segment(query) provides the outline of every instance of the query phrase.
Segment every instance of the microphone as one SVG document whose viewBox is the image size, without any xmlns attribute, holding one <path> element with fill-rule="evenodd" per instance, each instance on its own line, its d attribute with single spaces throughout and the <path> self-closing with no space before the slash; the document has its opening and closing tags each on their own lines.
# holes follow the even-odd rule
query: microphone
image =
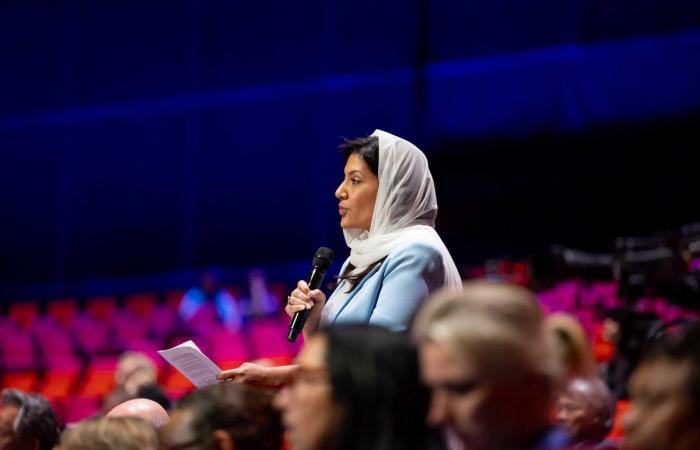
<svg viewBox="0 0 700 450">
<path fill-rule="evenodd" d="M 308 280 L 308 287 L 312 290 L 318 289 L 321 285 L 328 269 L 333 261 L 334 253 L 332 249 L 325 247 L 320 247 L 317 251 L 314 257 L 311 271 Z M 290 323 L 287 339 L 290 342 L 295 342 L 297 337 L 302 331 L 310 310 L 304 310 L 295 313 Z"/>
</svg>

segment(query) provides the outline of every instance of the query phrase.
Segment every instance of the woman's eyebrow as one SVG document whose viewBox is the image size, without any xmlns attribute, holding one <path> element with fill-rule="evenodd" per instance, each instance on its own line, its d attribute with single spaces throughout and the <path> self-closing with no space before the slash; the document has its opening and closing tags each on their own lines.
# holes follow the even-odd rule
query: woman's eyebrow
<svg viewBox="0 0 700 450">
<path fill-rule="evenodd" d="M 359 169 L 354 169 L 350 171 L 349 170 L 348 175 L 350 175 L 354 173 L 362 174 L 362 171 Z"/>
</svg>

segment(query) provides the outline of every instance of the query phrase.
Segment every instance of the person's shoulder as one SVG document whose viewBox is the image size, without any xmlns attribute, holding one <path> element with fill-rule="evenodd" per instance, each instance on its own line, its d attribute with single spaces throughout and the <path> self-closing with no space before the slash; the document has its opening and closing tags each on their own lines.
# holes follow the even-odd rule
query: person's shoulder
<svg viewBox="0 0 700 450">
<path fill-rule="evenodd" d="M 406 242 L 398 246 L 389 253 L 387 259 L 392 259 L 410 256 L 432 258 L 441 256 L 441 250 L 437 244 L 427 240 L 425 241 L 416 241 Z"/>
<path fill-rule="evenodd" d="M 409 242 L 401 245 L 392 250 L 387 257 L 384 266 L 389 270 L 408 265 L 413 267 L 420 266 L 424 266 L 438 264 L 442 265 L 442 254 L 439 247 L 430 242 L 421 242 Z"/>
</svg>

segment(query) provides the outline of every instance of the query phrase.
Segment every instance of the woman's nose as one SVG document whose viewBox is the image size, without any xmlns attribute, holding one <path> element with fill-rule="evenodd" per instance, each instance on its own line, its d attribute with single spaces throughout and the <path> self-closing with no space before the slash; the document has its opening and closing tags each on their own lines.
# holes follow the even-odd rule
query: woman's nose
<svg viewBox="0 0 700 450">
<path fill-rule="evenodd" d="M 335 197 L 340 200 L 344 199 L 347 196 L 343 187 L 343 183 L 341 183 L 338 187 L 335 192 Z"/>
<path fill-rule="evenodd" d="M 437 392 L 434 392 L 431 397 L 429 409 L 426 421 L 430 425 L 436 427 L 442 426 L 446 424 L 448 413 L 447 409 L 448 407 L 445 395 Z"/>
</svg>

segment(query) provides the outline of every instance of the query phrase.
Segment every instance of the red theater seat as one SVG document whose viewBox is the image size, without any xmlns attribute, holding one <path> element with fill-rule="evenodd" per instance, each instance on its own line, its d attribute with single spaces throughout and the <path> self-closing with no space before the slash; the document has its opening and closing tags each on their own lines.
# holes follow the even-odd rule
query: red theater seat
<svg viewBox="0 0 700 450">
<path fill-rule="evenodd" d="M 129 295 L 126 299 L 126 310 L 135 317 L 142 318 L 146 318 L 151 312 L 157 304 L 157 295 L 154 293 L 140 293 Z"/>
<path fill-rule="evenodd" d="M 103 397 L 112 391 L 114 384 L 114 374 L 117 358 L 96 358 L 86 369 L 84 378 L 78 390 L 78 394 L 84 396 L 92 396 Z"/>
<path fill-rule="evenodd" d="M 10 319 L 22 328 L 29 328 L 33 323 L 39 314 L 39 308 L 37 303 L 31 302 L 25 303 L 15 303 L 10 305 L 8 309 L 8 315 Z"/>
<path fill-rule="evenodd" d="M 77 301 L 74 299 L 56 299 L 58 300 L 53 300 L 48 303 L 47 312 L 48 316 L 52 317 L 57 323 L 64 327 L 69 327 L 71 324 L 77 312 Z"/>
<path fill-rule="evenodd" d="M 24 392 L 34 392 L 37 386 L 39 379 L 37 372 L 16 372 L 14 373 L 9 373 L 5 374 L 2 380 L 2 388 L 13 388 L 18 389 Z"/>
<path fill-rule="evenodd" d="M 90 316 L 100 321 L 105 322 L 109 321 L 117 309 L 116 297 L 112 296 L 104 296 L 100 297 L 93 297 L 88 299 L 87 304 L 87 310 Z"/>
<path fill-rule="evenodd" d="M 43 384 L 39 390 L 39 392 L 50 400 L 53 400 L 65 398 L 75 390 L 80 373 L 79 368 L 71 369 L 48 369 L 45 375 Z"/>
<path fill-rule="evenodd" d="M 195 389 L 194 385 L 179 372 L 174 369 L 166 373 L 163 379 L 162 384 L 169 397 L 176 400 L 182 397 Z"/>
<path fill-rule="evenodd" d="M 178 290 L 170 290 L 166 292 L 165 297 L 165 303 L 169 308 L 175 312 L 179 310 L 180 303 L 186 291 L 187 290 L 176 289 Z"/>
</svg>

